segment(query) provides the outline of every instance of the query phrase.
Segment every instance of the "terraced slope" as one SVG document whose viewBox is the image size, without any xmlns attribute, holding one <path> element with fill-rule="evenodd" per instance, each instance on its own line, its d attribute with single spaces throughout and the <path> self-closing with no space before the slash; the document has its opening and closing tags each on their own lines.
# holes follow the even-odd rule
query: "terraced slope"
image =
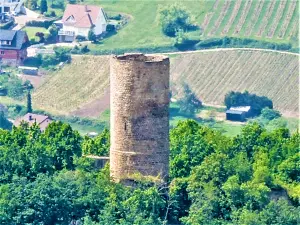
<svg viewBox="0 0 300 225">
<path fill-rule="evenodd" d="M 225 35 L 230 36 L 245 37 L 258 39 L 262 39 L 279 42 L 284 41 L 282 40 L 291 41 L 295 46 L 299 39 L 299 0 L 278 0 L 274 1 L 266 0 L 238 0 L 234 1 L 228 0 L 215 0 L 215 3 L 211 10 L 207 12 L 202 23 L 202 27 L 204 30 L 204 36 L 207 37 L 223 36 Z"/>
<path fill-rule="evenodd" d="M 79 109 L 80 109 L 88 103 L 102 96 L 109 86 L 109 57 L 105 56 L 73 56 L 71 64 L 67 65 L 61 70 L 52 74 L 33 94 L 33 107 L 41 109 L 56 114 L 68 114 Z"/>
<path fill-rule="evenodd" d="M 231 50 L 220 51 L 206 51 L 195 53 L 178 55 L 172 59 L 171 75 L 171 83 L 174 92 L 180 94 L 182 89 L 183 82 L 188 83 L 191 88 L 202 101 L 206 103 L 218 105 L 223 105 L 224 96 L 229 91 L 243 91 L 247 90 L 252 93 L 266 96 L 272 99 L 274 104 L 275 108 L 279 110 L 286 115 L 295 116 L 299 115 L 299 84 L 298 80 L 299 74 L 299 56 L 273 52 L 246 50 Z"/>
</svg>

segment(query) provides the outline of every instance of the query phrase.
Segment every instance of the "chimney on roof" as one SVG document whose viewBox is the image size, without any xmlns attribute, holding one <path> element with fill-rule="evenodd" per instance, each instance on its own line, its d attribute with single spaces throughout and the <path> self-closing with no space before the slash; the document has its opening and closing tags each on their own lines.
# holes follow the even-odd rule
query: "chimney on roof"
<svg viewBox="0 0 300 225">
<path fill-rule="evenodd" d="M 89 12 L 91 10 L 89 10 L 87 5 L 85 5 L 85 12 Z"/>
<path fill-rule="evenodd" d="M 29 121 L 33 120 L 32 119 L 32 115 L 30 113 L 29 117 Z"/>
</svg>

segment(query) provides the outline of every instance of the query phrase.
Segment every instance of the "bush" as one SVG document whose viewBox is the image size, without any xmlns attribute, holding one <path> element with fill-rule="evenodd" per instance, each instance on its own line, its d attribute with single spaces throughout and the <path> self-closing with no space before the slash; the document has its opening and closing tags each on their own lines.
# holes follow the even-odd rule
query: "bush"
<svg viewBox="0 0 300 225">
<path fill-rule="evenodd" d="M 108 24 L 106 27 L 106 31 L 109 32 L 115 31 L 116 29 L 115 25 L 111 24 Z"/>
<path fill-rule="evenodd" d="M 78 35 L 74 38 L 78 41 L 85 41 L 86 39 L 86 37 L 81 35 Z"/>
<path fill-rule="evenodd" d="M 227 93 L 224 100 L 224 103 L 228 109 L 233 106 L 233 107 L 242 106 L 250 106 L 251 110 L 250 115 L 253 116 L 257 116 L 261 114 L 262 109 L 266 107 L 272 109 L 273 109 L 273 104 L 272 100 L 264 96 L 258 96 L 254 94 L 250 94 L 247 90 L 243 93 L 230 91 L 232 92 Z"/>
<path fill-rule="evenodd" d="M 51 11 L 46 13 L 45 12 L 44 16 L 49 17 L 56 17 L 56 15 L 55 11 Z"/>
<path fill-rule="evenodd" d="M 281 117 L 281 115 L 279 111 L 271 109 L 266 107 L 267 108 L 263 108 L 261 112 L 261 116 L 262 118 L 267 120 L 270 121 Z"/>
<path fill-rule="evenodd" d="M 121 20 L 122 19 L 122 15 L 120 14 L 115 14 L 111 15 L 108 15 L 108 18 L 112 20 Z"/>
</svg>

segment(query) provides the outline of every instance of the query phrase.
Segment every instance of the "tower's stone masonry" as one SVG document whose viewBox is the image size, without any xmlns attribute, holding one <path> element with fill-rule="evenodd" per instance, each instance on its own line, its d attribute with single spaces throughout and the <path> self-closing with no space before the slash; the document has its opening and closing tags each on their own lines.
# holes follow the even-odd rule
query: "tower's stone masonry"
<svg viewBox="0 0 300 225">
<path fill-rule="evenodd" d="M 125 54 L 118 56 L 112 56 L 111 61 L 110 83 L 111 91 L 111 98 L 110 102 L 111 112 L 111 117 L 110 121 L 111 131 L 110 166 L 110 172 L 112 177 L 117 181 L 130 179 L 133 174 L 138 173 L 143 175 L 158 176 L 162 179 L 168 178 L 169 160 L 169 70 L 170 65 L 168 57 L 160 55 Z"/>
</svg>

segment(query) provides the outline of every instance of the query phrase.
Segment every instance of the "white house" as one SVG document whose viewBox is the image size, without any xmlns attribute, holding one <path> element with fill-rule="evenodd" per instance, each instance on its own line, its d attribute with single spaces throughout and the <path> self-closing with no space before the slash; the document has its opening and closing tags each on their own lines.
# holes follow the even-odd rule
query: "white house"
<svg viewBox="0 0 300 225">
<path fill-rule="evenodd" d="M 66 41 L 73 41 L 76 36 L 82 36 L 87 38 L 89 30 L 92 29 L 96 35 L 99 35 L 106 31 L 106 27 L 108 23 L 107 17 L 105 13 L 101 7 L 90 5 L 85 5 L 67 4 L 63 17 L 61 21 L 62 25 L 62 29 L 60 29 L 58 34 L 59 36 L 59 40 L 63 42 Z"/>
<path fill-rule="evenodd" d="M 24 1 L 26 0 L 0 0 L 0 13 L 7 13 L 11 14 L 12 13 L 16 13 L 16 14 L 20 13 L 24 11 Z"/>
</svg>

